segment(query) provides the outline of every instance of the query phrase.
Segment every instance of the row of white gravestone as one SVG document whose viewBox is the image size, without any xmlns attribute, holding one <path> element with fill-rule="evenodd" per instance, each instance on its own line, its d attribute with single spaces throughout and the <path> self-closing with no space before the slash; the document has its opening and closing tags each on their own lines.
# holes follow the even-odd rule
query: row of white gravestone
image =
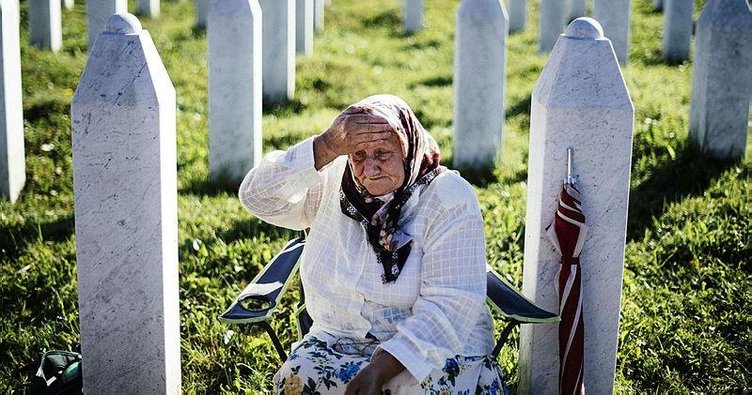
<svg viewBox="0 0 752 395">
<path fill-rule="evenodd" d="M 610 38 L 619 62 L 623 65 L 628 64 L 628 49 L 630 29 L 631 0 L 593 0 L 593 17 L 600 22 L 606 35 Z M 582 0 L 541 0 L 539 7 L 539 52 L 546 52 L 550 51 L 568 22 L 576 17 L 585 16 L 587 3 Z"/>
</svg>

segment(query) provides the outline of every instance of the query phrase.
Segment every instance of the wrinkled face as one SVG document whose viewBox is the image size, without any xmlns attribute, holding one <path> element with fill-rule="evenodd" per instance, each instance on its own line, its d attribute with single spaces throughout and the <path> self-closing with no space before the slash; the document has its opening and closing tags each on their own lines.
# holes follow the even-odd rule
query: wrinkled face
<svg viewBox="0 0 752 395">
<path fill-rule="evenodd" d="M 378 146 L 355 152 L 349 155 L 349 159 L 352 165 L 353 173 L 357 180 L 371 195 L 378 196 L 390 193 L 400 187 L 403 183 L 405 178 L 402 148 L 398 135 L 394 132 L 390 138 L 381 142 Z"/>
</svg>

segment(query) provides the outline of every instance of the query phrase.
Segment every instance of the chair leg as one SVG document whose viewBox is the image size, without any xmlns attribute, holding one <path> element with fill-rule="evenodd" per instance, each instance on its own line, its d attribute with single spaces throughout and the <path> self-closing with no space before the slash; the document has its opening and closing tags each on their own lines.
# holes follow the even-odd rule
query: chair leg
<svg viewBox="0 0 752 395">
<path fill-rule="evenodd" d="M 283 363 L 287 360 L 287 356 L 281 343 L 276 334 L 270 325 L 267 321 L 262 321 L 258 323 L 269 335 Z"/>
<path fill-rule="evenodd" d="M 518 321 L 512 320 L 503 330 L 491 355 L 496 359 L 500 353 L 501 349 L 508 339 L 511 332 L 519 323 Z"/>
</svg>

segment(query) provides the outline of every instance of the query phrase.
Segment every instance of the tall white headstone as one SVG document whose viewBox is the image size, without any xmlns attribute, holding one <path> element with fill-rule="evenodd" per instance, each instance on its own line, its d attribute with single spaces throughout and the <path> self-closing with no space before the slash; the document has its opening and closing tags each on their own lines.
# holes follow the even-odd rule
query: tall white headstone
<svg viewBox="0 0 752 395">
<path fill-rule="evenodd" d="M 528 0 L 508 0 L 509 33 L 512 33 L 524 30 L 526 26 L 526 22 L 528 11 Z"/>
<path fill-rule="evenodd" d="M 493 168 L 495 160 L 500 157 L 504 117 L 504 96 L 506 45 L 508 33 L 508 16 L 502 0 L 463 0 L 460 4 L 456 17 L 456 25 L 453 86 L 454 90 L 454 107 L 453 116 L 454 140 L 453 159 L 455 167 L 469 169 L 480 170 Z"/>
<path fill-rule="evenodd" d="M 25 162 L 22 105 L 21 72 L 19 31 L 20 25 L 19 4 L 18 0 L 0 1 L 0 126 L 0 196 L 8 199 L 12 202 L 16 201 L 25 183 Z"/>
<path fill-rule="evenodd" d="M 325 16 L 325 0 L 314 0 L 314 27 L 315 31 L 319 31 L 323 30 L 324 26 Z"/>
<path fill-rule="evenodd" d="M 296 53 L 303 54 L 307 56 L 312 54 L 313 50 L 314 16 L 313 17 L 314 0 L 296 0 Z"/>
<path fill-rule="evenodd" d="M 208 41 L 209 107 L 209 155 L 210 177 L 213 181 L 230 182 L 240 184 L 245 174 L 260 161 L 262 150 L 261 122 L 262 108 L 262 11 L 257 0 L 222 0 L 212 2 L 209 15 L 207 37 Z"/>
<path fill-rule="evenodd" d="M 104 31 L 91 49 L 87 64 L 73 98 L 71 107 L 79 313 L 80 317 L 81 349 L 87 365 L 83 370 L 83 388 L 85 393 L 179 394 L 181 389 L 177 225 L 176 106 L 175 90 L 150 36 L 134 15 L 118 14 L 108 19 Z"/>
<path fill-rule="evenodd" d="M 31 44 L 41 48 L 50 50 L 56 53 L 62 46 L 62 29 L 61 4 L 59 0 L 29 0 L 29 31 Z"/>
<path fill-rule="evenodd" d="M 404 4 L 404 31 L 409 34 L 416 33 L 423 29 L 424 7 L 424 0 L 403 0 Z"/>
<path fill-rule="evenodd" d="M 749 132 L 749 112 L 752 95 L 752 13 L 745 0 L 708 0 L 703 9 L 697 22 L 694 53 L 689 138 L 704 152 L 714 157 L 735 160 L 743 158 L 745 152 L 747 136 Z"/>
<path fill-rule="evenodd" d="M 138 5 L 138 10 L 139 14 L 143 15 L 143 16 L 155 18 L 159 16 L 160 12 L 160 0 L 139 0 Z"/>
<path fill-rule="evenodd" d="M 582 196 L 582 206 L 589 227 L 580 259 L 582 276 L 584 331 L 584 384 L 589 394 L 609 394 L 613 393 L 618 337 L 620 304 L 626 233 L 634 109 L 610 42 L 605 38 L 598 22 L 590 18 L 579 18 L 572 22 L 557 42 L 532 93 L 523 284 L 523 292 L 540 306 L 550 311 L 558 311 L 558 296 L 554 283 L 560 264 L 560 256 L 547 237 L 545 229 L 553 220 L 562 184 L 567 172 L 567 148 L 573 148 L 573 174 L 579 175 L 578 188 Z M 520 371 L 519 393 L 558 394 L 558 324 L 523 325 L 521 331 L 519 367 Z"/>
<path fill-rule="evenodd" d="M 272 102 L 284 102 L 292 99 L 294 95 L 295 83 L 295 0 L 259 0 L 263 16 L 262 33 L 262 72 L 263 76 L 262 91 L 265 100 Z"/>
<path fill-rule="evenodd" d="M 571 21 L 577 18 L 587 16 L 587 0 L 569 0 L 569 10 L 567 20 L 567 22 Z"/>
<path fill-rule="evenodd" d="M 568 11 L 567 2 L 563 0 L 540 0 L 539 7 L 539 52 L 549 52 L 553 47 L 559 36 L 563 31 L 566 23 L 565 19 Z"/>
<path fill-rule="evenodd" d="M 681 61 L 689 58 L 690 47 L 690 43 L 693 27 L 693 22 L 692 17 L 694 9 L 694 0 L 667 0 L 664 8 L 663 41 L 663 58 L 670 61 Z"/>
<path fill-rule="evenodd" d="M 88 41 L 88 47 L 91 49 L 95 41 L 99 35 L 104 29 L 106 22 L 110 16 L 116 13 L 127 13 L 127 0 L 95 0 L 86 2 Z"/>
<path fill-rule="evenodd" d="M 628 53 L 630 32 L 631 8 L 631 0 L 594 0 L 593 16 L 601 25 L 605 34 L 611 41 L 618 60 L 621 65 L 626 65 L 628 62 Z"/>
<path fill-rule="evenodd" d="M 62 0 L 62 5 L 68 10 L 69 10 L 73 9 L 74 5 L 74 0 Z"/>
</svg>

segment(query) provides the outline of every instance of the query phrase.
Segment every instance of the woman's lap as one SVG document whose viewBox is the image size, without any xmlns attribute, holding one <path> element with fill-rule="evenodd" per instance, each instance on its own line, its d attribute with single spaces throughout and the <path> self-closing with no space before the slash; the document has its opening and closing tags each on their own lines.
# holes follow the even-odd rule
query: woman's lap
<svg viewBox="0 0 752 395">
<path fill-rule="evenodd" d="M 278 394 L 312 394 L 316 392 L 322 394 L 342 394 L 346 386 L 359 371 L 369 363 L 370 357 L 376 344 L 372 343 L 351 343 L 329 345 L 325 342 L 314 337 L 309 337 L 300 342 L 274 377 L 274 383 Z M 490 356 L 468 357 L 457 356 L 448 360 L 442 370 L 434 369 L 423 382 L 419 384 L 406 370 L 385 385 L 383 393 L 391 395 L 425 393 L 474 394 L 478 393 L 489 394 L 506 394 L 506 388 L 501 377 L 501 371 L 495 361 Z"/>
</svg>

